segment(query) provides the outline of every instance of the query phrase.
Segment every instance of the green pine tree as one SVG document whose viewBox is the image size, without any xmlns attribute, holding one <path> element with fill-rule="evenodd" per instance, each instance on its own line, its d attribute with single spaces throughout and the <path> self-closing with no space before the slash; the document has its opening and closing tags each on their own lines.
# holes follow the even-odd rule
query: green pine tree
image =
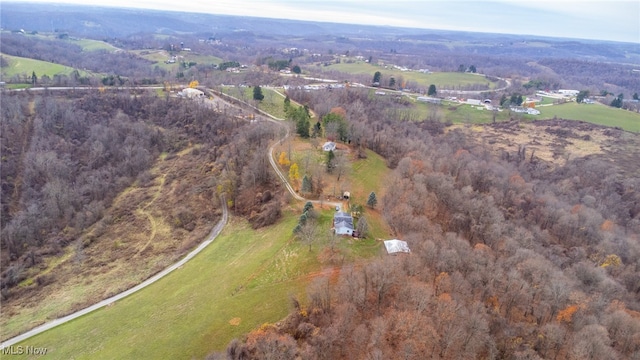
<svg viewBox="0 0 640 360">
<path fill-rule="evenodd" d="M 372 207 L 370 208 L 375 208 L 376 204 L 377 204 L 377 200 L 375 192 L 372 191 L 369 195 L 367 202 L 367 206 Z"/>
</svg>

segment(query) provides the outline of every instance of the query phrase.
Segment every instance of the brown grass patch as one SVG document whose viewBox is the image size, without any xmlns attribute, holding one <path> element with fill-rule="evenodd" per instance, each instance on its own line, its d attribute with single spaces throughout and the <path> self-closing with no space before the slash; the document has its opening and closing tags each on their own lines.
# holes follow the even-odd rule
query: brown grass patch
<svg viewBox="0 0 640 360">
<path fill-rule="evenodd" d="M 207 187 L 212 173 L 192 164 L 205 164 L 208 154 L 202 150 L 195 156 L 189 147 L 175 156 L 160 157 L 150 173 L 153 178 L 145 184 L 135 184 L 121 193 L 105 213 L 104 218 L 78 237 L 60 256 L 42 259 L 45 266 L 38 269 L 39 273 L 29 274 L 34 279 L 45 274 L 51 281 L 40 285 L 35 281 L 23 288 L 14 290 L 8 299 L 3 301 L 3 310 L 0 319 L 0 337 L 4 339 L 29 329 L 34 325 L 70 313 L 135 285 L 174 262 L 201 241 L 219 218 L 221 211 L 215 208 L 217 197 L 214 190 Z M 197 215 L 192 232 L 176 225 L 174 211 L 180 207 L 188 208 Z"/>
<path fill-rule="evenodd" d="M 241 318 L 237 317 L 236 317 L 229 320 L 229 324 L 233 326 L 237 326 L 240 325 L 241 321 Z"/>
</svg>

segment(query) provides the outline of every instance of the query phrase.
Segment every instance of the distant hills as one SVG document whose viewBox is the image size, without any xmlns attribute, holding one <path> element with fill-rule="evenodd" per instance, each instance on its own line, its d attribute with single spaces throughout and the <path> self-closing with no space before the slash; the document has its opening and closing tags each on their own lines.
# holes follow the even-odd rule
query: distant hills
<svg viewBox="0 0 640 360">
<path fill-rule="evenodd" d="M 427 46 L 432 50 L 448 50 L 456 52 L 490 55 L 536 58 L 552 57 L 559 58 L 579 58 L 591 60 L 640 64 L 640 45 L 631 43 L 568 39 L 532 36 L 421 29 L 302 21 L 166 11 L 88 6 L 3 2 L 0 22 L 4 30 L 16 30 L 69 33 L 74 36 L 101 39 L 124 37 L 142 33 L 173 35 L 193 34 L 202 37 L 257 39 L 268 37 L 292 37 L 323 41 L 328 39 L 358 47 L 359 42 L 377 43 L 379 49 L 397 47 L 398 41 L 402 42 L 401 49 L 414 54 L 423 52 Z"/>
</svg>

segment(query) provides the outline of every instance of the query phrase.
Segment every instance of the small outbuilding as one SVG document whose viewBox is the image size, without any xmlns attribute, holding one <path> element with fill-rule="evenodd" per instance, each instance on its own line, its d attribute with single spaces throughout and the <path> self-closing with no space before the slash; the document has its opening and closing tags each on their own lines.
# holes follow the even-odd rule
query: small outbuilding
<svg viewBox="0 0 640 360">
<path fill-rule="evenodd" d="M 425 96 L 421 96 L 416 98 L 417 101 L 435 104 L 441 104 L 441 99 L 439 98 L 429 97 Z"/>
<path fill-rule="evenodd" d="M 336 149 L 336 143 L 334 142 L 326 142 L 322 147 L 324 152 L 325 150 L 326 152 L 330 151 L 335 151 Z"/>
<path fill-rule="evenodd" d="M 205 96 L 204 92 L 194 88 L 186 88 L 184 89 L 178 93 L 178 97 L 179 96 L 192 99 L 193 98 L 200 98 Z"/>
<path fill-rule="evenodd" d="M 395 239 L 391 239 L 393 240 L 385 240 L 384 243 L 386 250 L 388 254 L 405 253 L 410 253 L 410 250 L 408 246 L 407 242 L 401 240 Z"/>
</svg>

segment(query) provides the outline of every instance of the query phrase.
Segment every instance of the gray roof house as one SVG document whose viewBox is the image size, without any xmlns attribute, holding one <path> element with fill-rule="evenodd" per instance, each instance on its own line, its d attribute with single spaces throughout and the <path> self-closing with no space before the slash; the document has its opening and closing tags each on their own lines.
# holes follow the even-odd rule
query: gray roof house
<svg viewBox="0 0 640 360">
<path fill-rule="evenodd" d="M 335 233 L 339 235 L 353 235 L 354 229 L 353 221 L 353 217 L 349 214 L 344 212 L 335 212 L 334 217 L 333 224 Z"/>
</svg>

